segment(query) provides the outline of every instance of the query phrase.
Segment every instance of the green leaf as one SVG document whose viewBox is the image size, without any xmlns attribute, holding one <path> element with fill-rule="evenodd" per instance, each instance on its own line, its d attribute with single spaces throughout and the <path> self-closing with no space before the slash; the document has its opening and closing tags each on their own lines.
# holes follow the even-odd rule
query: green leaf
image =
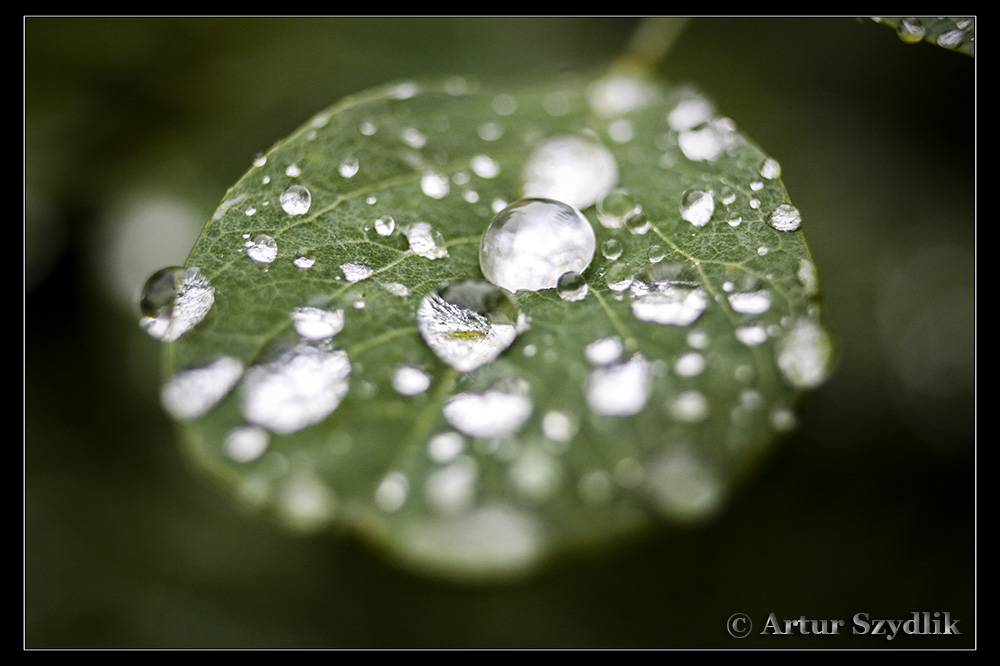
<svg viewBox="0 0 1000 666">
<path fill-rule="evenodd" d="M 875 17 L 874 20 L 895 30 L 900 39 L 907 43 L 916 43 L 924 41 L 971 56 L 975 57 L 975 17 Z"/>
<path fill-rule="evenodd" d="M 816 273 L 775 163 L 692 87 L 616 75 L 591 79 L 575 76 L 494 87 L 464 78 L 391 85 L 342 100 L 262 155 L 228 193 L 191 252 L 185 271 L 170 273 L 183 294 L 168 317 L 192 319 L 167 345 L 164 405 L 176 418 L 192 459 L 249 505 L 298 529 L 353 531 L 410 568 L 452 578 L 480 580 L 523 575 L 578 547 L 602 545 L 656 524 L 697 522 L 713 515 L 780 434 L 794 426 L 793 405 L 800 392 L 821 382 L 831 367 L 830 339 L 818 322 Z M 498 210 L 524 196 L 532 156 L 553 137 L 572 137 L 604 161 L 576 154 L 570 184 L 579 192 L 527 189 L 534 194 L 574 198 L 595 233 L 597 252 L 580 277 L 560 289 L 502 292 L 483 282 L 479 256 L 481 236 Z M 475 363 L 457 362 L 429 346 L 487 350 Z M 420 327 L 441 313 L 465 319 L 440 322 L 444 332 Z M 481 316 L 445 304 L 480 305 Z M 152 298 L 148 322 L 164 319 Z M 296 312 L 316 315 L 295 325 Z M 308 191 L 308 207 L 292 195 Z"/>
</svg>

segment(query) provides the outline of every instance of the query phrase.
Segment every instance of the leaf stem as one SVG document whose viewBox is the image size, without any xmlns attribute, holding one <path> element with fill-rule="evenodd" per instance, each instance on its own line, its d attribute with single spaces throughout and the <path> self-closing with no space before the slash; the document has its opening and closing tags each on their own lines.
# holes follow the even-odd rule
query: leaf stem
<svg viewBox="0 0 1000 666">
<path fill-rule="evenodd" d="M 639 23 L 631 37 L 626 51 L 615 64 L 614 68 L 634 73 L 649 73 L 661 64 L 672 46 L 683 31 L 688 21 L 688 17 L 645 17 Z"/>
</svg>

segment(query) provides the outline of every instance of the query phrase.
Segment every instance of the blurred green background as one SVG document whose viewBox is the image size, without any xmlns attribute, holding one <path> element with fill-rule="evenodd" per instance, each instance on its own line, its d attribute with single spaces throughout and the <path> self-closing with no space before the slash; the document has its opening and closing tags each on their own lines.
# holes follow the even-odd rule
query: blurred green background
<svg viewBox="0 0 1000 666">
<path fill-rule="evenodd" d="M 831 381 L 805 399 L 798 427 L 711 524 L 644 535 L 606 552 L 584 554 L 519 584 L 483 587 L 459 586 L 413 576 L 343 534 L 301 538 L 242 511 L 188 466 L 158 405 L 160 349 L 138 326 L 138 290 L 153 269 L 183 261 L 196 233 L 254 156 L 345 95 L 394 79 L 468 73 L 484 78 L 584 69 L 605 64 L 623 50 L 636 18 L 49 18 L 25 18 L 24 643 L 29 648 L 673 648 L 960 648 L 975 645 L 975 363 L 976 67 L 973 59 L 927 44 L 905 45 L 887 27 L 850 18 L 693 18 L 661 68 L 668 79 L 696 81 L 740 127 L 778 161 L 823 279 L 825 319 L 840 343 L 840 363 Z M 916 637 L 729 637 L 725 623 L 733 613 L 746 612 L 760 629 L 767 616 L 850 619 L 861 611 L 873 618 L 908 619 L 913 611 L 950 612 L 962 635 Z"/>
</svg>

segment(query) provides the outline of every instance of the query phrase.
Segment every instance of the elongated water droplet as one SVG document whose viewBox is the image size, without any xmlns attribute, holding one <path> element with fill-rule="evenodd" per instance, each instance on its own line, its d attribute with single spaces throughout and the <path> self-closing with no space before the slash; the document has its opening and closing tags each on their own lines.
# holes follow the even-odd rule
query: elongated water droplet
<svg viewBox="0 0 1000 666">
<path fill-rule="evenodd" d="M 492 219 L 482 237 L 479 254 L 481 270 L 488 281 L 510 291 L 526 290 L 533 291 L 557 287 L 560 277 L 570 271 L 582 274 L 592 261 L 596 245 L 596 238 L 589 221 L 575 208 L 562 202 L 548 199 L 523 199 L 508 206 Z"/>
<path fill-rule="evenodd" d="M 524 196 L 534 198 L 546 198 L 564 202 L 578 209 L 584 209 L 592 205 L 616 185 L 618 178 L 618 166 L 610 151 L 594 139 L 577 135 L 560 135 L 548 139 L 537 146 L 524 167 Z"/>
<path fill-rule="evenodd" d="M 243 364 L 237 359 L 227 356 L 223 356 L 206 365 L 186 370 L 175 375 L 161 390 L 160 396 L 162 407 L 175 419 L 188 420 L 197 418 L 205 414 L 221 400 L 237 382 L 243 373 Z"/>
<path fill-rule="evenodd" d="M 423 298 L 416 313 L 418 329 L 425 342 L 441 360 L 460 371 L 469 372 L 494 360 L 511 345 L 517 336 L 526 326 L 525 318 L 516 304 L 505 292 L 486 282 L 468 280 L 450 283 Z"/>
<path fill-rule="evenodd" d="M 801 215 L 798 209 L 789 204 L 782 204 L 777 207 L 768 218 L 768 223 L 775 229 L 779 231 L 795 231 L 801 226 Z"/>
<path fill-rule="evenodd" d="M 242 412 L 247 421 L 279 434 L 288 434 L 323 420 L 336 410 L 347 393 L 351 364 L 345 352 L 323 344 L 316 344 L 303 341 L 280 355 L 275 360 L 247 369 L 242 386 Z"/>
<path fill-rule="evenodd" d="M 833 345 L 829 336 L 816 320 L 810 319 L 800 319 L 778 343 L 775 351 L 777 364 L 786 380 L 794 387 L 806 389 L 818 386 L 825 381 L 831 370 L 833 359 Z"/>
<path fill-rule="evenodd" d="M 311 204 L 311 194 L 307 188 L 298 184 L 293 184 L 280 195 L 280 201 L 282 209 L 289 214 L 295 216 L 307 213 Z"/>
<path fill-rule="evenodd" d="M 144 286 L 140 302 L 140 306 L 143 316 L 139 323 L 150 336 L 166 342 L 173 342 L 201 321 L 212 308 L 215 298 L 215 289 L 197 268 L 167 267 L 153 274 Z"/>
</svg>

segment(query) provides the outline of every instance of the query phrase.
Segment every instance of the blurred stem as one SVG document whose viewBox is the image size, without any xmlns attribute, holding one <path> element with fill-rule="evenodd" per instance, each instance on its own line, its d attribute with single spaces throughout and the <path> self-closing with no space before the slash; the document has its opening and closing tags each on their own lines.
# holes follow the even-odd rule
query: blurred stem
<svg viewBox="0 0 1000 666">
<path fill-rule="evenodd" d="M 615 64 L 615 69 L 631 74 L 650 74 L 661 65 L 670 49 L 683 31 L 689 19 L 685 17 L 647 17 L 642 19 L 632 35 L 626 51 Z"/>
</svg>

